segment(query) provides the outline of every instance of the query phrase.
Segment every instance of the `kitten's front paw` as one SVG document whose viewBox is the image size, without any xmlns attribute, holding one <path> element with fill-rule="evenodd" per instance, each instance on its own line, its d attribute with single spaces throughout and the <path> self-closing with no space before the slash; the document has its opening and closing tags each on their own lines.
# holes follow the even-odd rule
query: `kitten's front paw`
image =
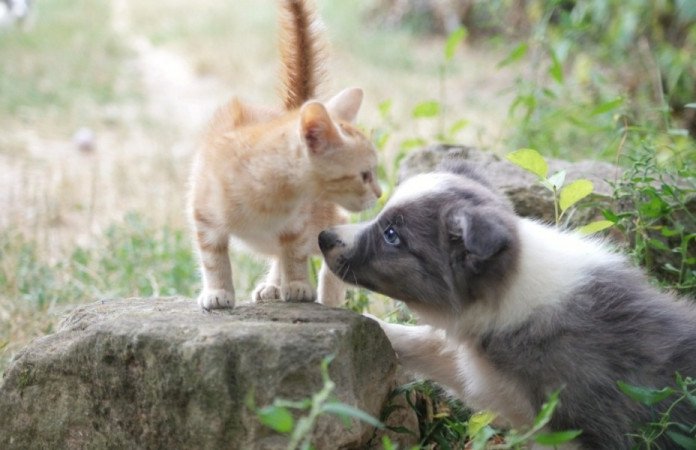
<svg viewBox="0 0 696 450">
<path fill-rule="evenodd" d="M 281 301 L 281 294 L 280 289 L 278 286 L 268 283 L 262 283 L 254 289 L 252 294 L 252 298 L 254 302 L 265 303 L 263 302 Z"/>
<path fill-rule="evenodd" d="M 316 299 L 316 293 L 313 287 L 304 282 L 298 281 L 293 281 L 281 287 L 281 296 L 284 301 L 291 302 L 314 302 Z"/>
<path fill-rule="evenodd" d="M 234 293 L 223 289 L 216 289 L 214 290 L 204 289 L 199 296 L 197 301 L 199 306 L 205 310 L 216 309 L 233 308 L 235 304 L 235 297 Z"/>
</svg>

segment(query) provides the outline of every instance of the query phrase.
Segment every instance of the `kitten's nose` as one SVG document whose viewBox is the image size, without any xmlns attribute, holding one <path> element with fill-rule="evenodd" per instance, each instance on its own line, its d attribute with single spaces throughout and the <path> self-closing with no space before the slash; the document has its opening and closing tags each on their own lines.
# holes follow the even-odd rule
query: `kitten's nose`
<svg viewBox="0 0 696 450">
<path fill-rule="evenodd" d="M 339 239 L 337 234 L 331 230 L 325 230 L 320 233 L 318 238 L 319 246 L 322 252 L 325 253 L 335 247 Z"/>
</svg>

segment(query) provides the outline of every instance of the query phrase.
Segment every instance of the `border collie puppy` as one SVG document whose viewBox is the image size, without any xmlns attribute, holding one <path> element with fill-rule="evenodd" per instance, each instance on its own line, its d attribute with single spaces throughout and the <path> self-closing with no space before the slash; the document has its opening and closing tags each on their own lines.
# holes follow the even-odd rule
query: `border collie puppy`
<svg viewBox="0 0 696 450">
<path fill-rule="evenodd" d="M 469 165 L 449 161 L 436 172 L 414 176 L 401 185 L 374 222 L 342 226 L 323 231 L 319 237 L 320 248 L 331 270 L 344 280 L 404 301 L 427 325 L 414 327 L 380 322 L 405 368 L 447 385 L 472 408 L 492 410 L 514 427 L 529 426 L 551 392 L 562 387 L 560 402 L 548 427 L 552 430 L 580 429 L 584 431 L 568 448 L 601 449 L 630 449 L 633 443 L 628 433 L 653 420 L 670 403 L 669 399 L 651 409 L 628 398 L 617 388 L 617 381 L 658 388 L 674 384 L 675 374 L 696 377 L 696 305 L 658 291 L 623 257 L 597 241 L 516 216 L 509 202 Z M 696 411 L 684 401 L 670 415 L 675 422 L 696 424 Z M 673 442 L 659 441 L 660 448 L 673 448 Z"/>
</svg>

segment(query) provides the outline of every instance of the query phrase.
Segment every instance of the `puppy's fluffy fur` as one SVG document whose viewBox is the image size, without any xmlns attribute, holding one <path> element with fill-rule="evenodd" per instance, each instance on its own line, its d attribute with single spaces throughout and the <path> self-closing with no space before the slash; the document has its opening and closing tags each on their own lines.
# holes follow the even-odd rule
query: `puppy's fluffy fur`
<svg viewBox="0 0 696 450">
<path fill-rule="evenodd" d="M 529 425 L 550 393 L 562 387 L 559 405 L 549 425 L 552 430 L 579 429 L 584 431 L 572 446 L 590 449 L 628 449 L 633 444 L 629 434 L 636 426 L 654 420 L 661 405 L 652 410 L 629 399 L 616 387 L 619 380 L 633 385 L 659 387 L 673 385 L 676 371 L 683 376 L 696 376 L 696 307 L 658 291 L 624 257 L 606 248 L 602 243 L 516 216 L 509 202 L 469 165 L 450 163 L 437 172 L 415 176 L 400 186 L 377 219 L 369 223 L 337 227 L 320 233 L 320 247 L 331 269 L 344 280 L 404 301 L 429 326 L 409 326 L 381 323 L 403 365 L 450 387 L 473 408 L 493 410 L 517 428 Z M 671 411 L 674 422 L 696 424 L 694 409 L 682 404 Z"/>
</svg>

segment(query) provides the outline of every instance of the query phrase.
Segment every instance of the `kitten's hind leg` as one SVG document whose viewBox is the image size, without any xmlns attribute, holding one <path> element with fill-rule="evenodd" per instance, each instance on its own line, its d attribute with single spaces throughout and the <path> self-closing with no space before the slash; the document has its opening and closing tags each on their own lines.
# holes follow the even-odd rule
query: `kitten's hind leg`
<svg viewBox="0 0 696 450">
<path fill-rule="evenodd" d="M 281 283 L 280 264 L 278 260 L 274 259 L 271 263 L 270 269 L 264 281 L 255 288 L 252 294 L 252 298 L 254 302 L 258 302 L 281 301 L 281 294 L 280 287 Z"/>
<path fill-rule="evenodd" d="M 228 235 L 216 233 L 203 225 L 197 222 L 197 239 L 203 278 L 203 289 L 197 300 L 200 307 L 206 310 L 212 309 L 233 308 L 235 303 L 235 294 L 232 279 L 232 270 L 228 253 Z"/>
<path fill-rule="evenodd" d="M 345 300 L 346 287 L 343 281 L 333 274 L 328 267 L 325 261 L 322 264 L 319 275 L 318 290 L 318 298 L 319 302 L 325 305 L 333 307 L 341 306 Z"/>
</svg>

